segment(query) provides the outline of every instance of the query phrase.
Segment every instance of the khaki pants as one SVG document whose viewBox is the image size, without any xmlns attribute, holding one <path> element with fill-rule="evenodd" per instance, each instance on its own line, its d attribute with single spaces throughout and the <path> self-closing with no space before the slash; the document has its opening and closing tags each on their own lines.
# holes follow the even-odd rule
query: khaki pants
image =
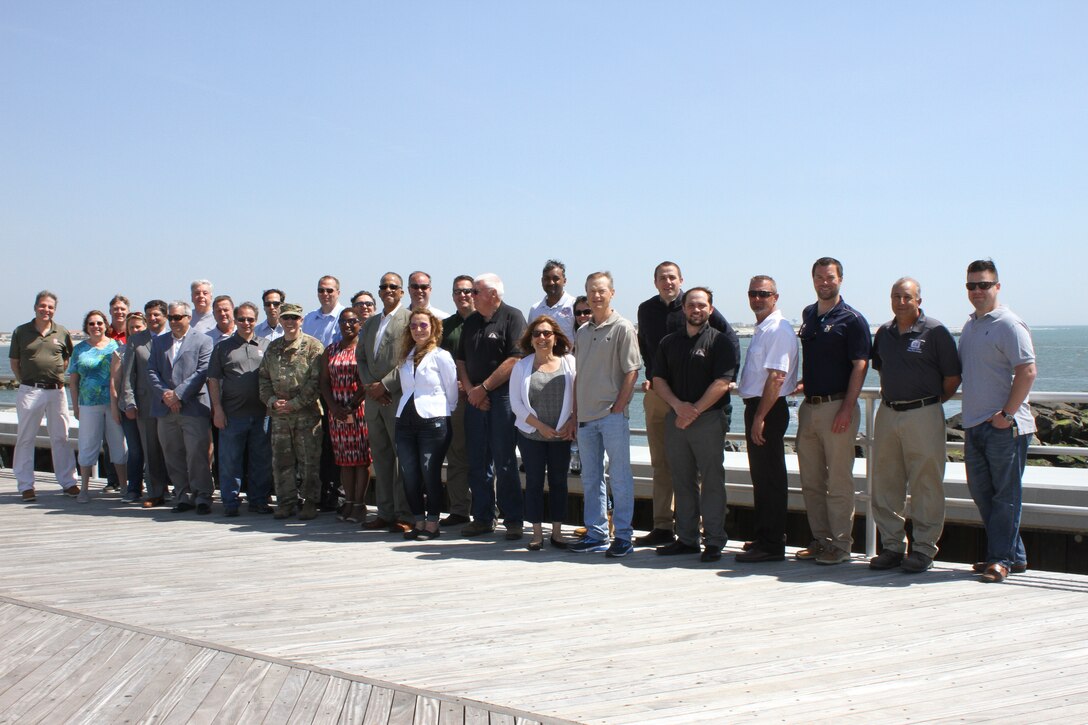
<svg viewBox="0 0 1088 725">
<path fill-rule="evenodd" d="M 653 472 L 653 528 L 672 532 L 674 528 L 674 493 L 672 477 L 667 454 L 665 435 L 666 426 L 665 417 L 671 410 L 670 406 L 652 389 L 645 392 L 643 399 L 647 435 Z"/>
<path fill-rule="evenodd" d="M 834 547 L 849 554 L 853 541 L 854 489 L 853 468 L 856 437 L 860 422 L 860 408 L 855 405 L 850 426 L 844 433 L 832 433 L 832 422 L 840 406 L 839 400 L 818 404 L 802 403 L 800 407 L 797 440 L 797 450 L 802 491 L 813 539 L 826 547 Z"/>
<path fill-rule="evenodd" d="M 873 484 L 872 499 L 874 520 L 879 531 L 883 548 L 906 554 L 905 510 L 908 484 L 911 496 L 910 513 L 913 524 L 913 549 L 935 559 L 943 528 L 945 509 L 943 482 L 946 459 L 946 439 L 943 406 L 936 404 L 899 413 L 881 404 L 876 414 L 873 456 Z"/>
</svg>

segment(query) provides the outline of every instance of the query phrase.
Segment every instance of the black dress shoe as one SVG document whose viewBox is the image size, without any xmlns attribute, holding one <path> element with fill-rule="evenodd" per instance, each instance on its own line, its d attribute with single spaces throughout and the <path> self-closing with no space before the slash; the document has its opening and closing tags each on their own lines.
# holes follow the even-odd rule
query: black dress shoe
<svg viewBox="0 0 1088 725">
<path fill-rule="evenodd" d="M 422 529 L 411 528 L 407 531 L 403 532 L 403 538 L 406 540 L 416 540 L 422 532 Z"/>
<path fill-rule="evenodd" d="M 273 513 L 273 508 L 266 504 L 250 504 L 249 509 L 250 513 L 263 514 L 269 514 Z"/>
<path fill-rule="evenodd" d="M 440 526 L 450 526 L 467 524 L 470 520 L 470 518 L 466 516 L 458 514 L 451 514 L 440 520 Z"/>
<path fill-rule="evenodd" d="M 211 513 L 211 506 L 206 503 L 201 503 L 196 506 L 196 513 L 199 515 L 207 515 Z"/>
<path fill-rule="evenodd" d="M 543 541 L 529 541 L 526 548 L 530 551 L 538 551 L 542 550 L 543 546 Z"/>
<path fill-rule="evenodd" d="M 568 546 L 568 542 L 554 538 L 555 537 L 550 537 L 549 541 L 552 548 L 561 549 L 567 549 L 569 545 Z"/>
<path fill-rule="evenodd" d="M 237 517 L 240 515 L 237 507 L 226 508 L 224 515 L 227 517 Z"/>
<path fill-rule="evenodd" d="M 651 546 L 655 547 L 673 542 L 675 538 L 672 531 L 655 528 L 645 535 L 634 538 L 633 543 L 637 546 Z"/>
<path fill-rule="evenodd" d="M 722 552 L 721 547 L 712 545 L 707 545 L 700 556 L 700 562 L 715 562 L 720 560 L 722 556 Z"/>
<path fill-rule="evenodd" d="M 179 513 L 190 511 L 194 509 L 194 507 L 192 504 L 185 502 L 179 502 L 172 508 L 172 512 Z"/>
<path fill-rule="evenodd" d="M 416 540 L 432 540 L 440 537 L 441 533 L 440 529 L 436 529 L 431 531 L 424 529 L 417 532 Z"/>
<path fill-rule="evenodd" d="M 752 547 L 735 555 L 735 561 L 742 563 L 756 563 L 776 561 L 784 561 L 785 556 L 782 552 L 776 553 L 768 552 L 757 547 Z"/>
<path fill-rule="evenodd" d="M 670 543 L 656 548 L 656 553 L 659 555 L 699 554 L 701 550 L 698 546 L 693 546 L 685 544 L 679 540 L 675 540 Z"/>
</svg>

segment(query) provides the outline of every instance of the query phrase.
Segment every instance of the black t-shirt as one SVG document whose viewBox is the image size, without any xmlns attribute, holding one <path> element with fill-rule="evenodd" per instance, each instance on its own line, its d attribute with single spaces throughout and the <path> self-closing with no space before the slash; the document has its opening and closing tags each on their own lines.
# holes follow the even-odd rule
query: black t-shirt
<svg viewBox="0 0 1088 725">
<path fill-rule="evenodd" d="M 498 308 L 488 321 L 478 311 L 466 319 L 462 327 L 456 359 L 465 363 L 467 375 L 472 385 L 479 385 L 489 376 L 509 357 L 522 357 L 518 343 L 526 327 L 526 321 L 521 311 L 501 302 Z M 505 383 L 494 390 L 504 392 L 509 388 Z"/>
<path fill-rule="evenodd" d="M 659 344 L 653 369 L 654 375 L 665 380 L 676 397 L 685 402 L 694 403 L 699 400 L 714 381 L 718 379 L 732 380 L 737 366 L 737 358 L 730 341 L 726 335 L 707 324 L 693 337 L 688 335 L 686 329 L 666 335 Z M 710 409 L 723 408 L 729 402 L 728 390 Z"/>
</svg>

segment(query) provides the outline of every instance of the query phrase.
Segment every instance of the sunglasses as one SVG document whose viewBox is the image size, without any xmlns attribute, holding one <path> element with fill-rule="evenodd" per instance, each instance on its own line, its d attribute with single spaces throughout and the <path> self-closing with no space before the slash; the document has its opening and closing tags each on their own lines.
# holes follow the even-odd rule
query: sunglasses
<svg viewBox="0 0 1088 725">
<path fill-rule="evenodd" d="M 429 329 L 430 325 L 428 324 L 430 323 L 421 322 L 417 323 L 410 323 L 409 327 L 413 330 L 417 330 L 420 331 Z"/>
<path fill-rule="evenodd" d="M 168 315 L 167 318 L 170 322 L 178 322 L 190 316 L 188 315 Z"/>
<path fill-rule="evenodd" d="M 347 318 L 339 320 L 339 324 L 349 326 L 355 326 L 360 324 L 360 320 L 356 318 Z"/>
<path fill-rule="evenodd" d="M 432 285 L 428 284 L 413 283 L 409 285 L 410 289 L 418 291 L 425 291 L 430 289 Z"/>
<path fill-rule="evenodd" d="M 256 317 L 236 317 L 235 321 L 242 324 L 252 324 L 256 322 Z"/>
<path fill-rule="evenodd" d="M 319 287 L 317 291 L 320 294 L 331 294 L 337 291 L 335 288 Z"/>
<path fill-rule="evenodd" d="M 282 321 L 290 322 L 299 320 L 302 318 L 297 315 L 292 314 L 290 315 L 283 315 L 279 318 Z"/>
<path fill-rule="evenodd" d="M 776 293 L 771 291 L 765 290 L 749 290 L 747 293 L 749 298 L 759 298 L 764 299 L 769 298 L 775 295 Z"/>
<path fill-rule="evenodd" d="M 968 282 L 965 284 L 967 291 L 974 291 L 978 289 L 985 291 L 989 290 L 999 283 L 995 281 L 983 281 L 979 282 Z"/>
<path fill-rule="evenodd" d="M 267 301 L 263 303 L 265 307 L 279 307 L 282 305 L 282 301 Z"/>
<path fill-rule="evenodd" d="M 358 301 L 353 303 L 353 306 L 355 306 L 367 308 L 371 308 L 375 307 L 375 302 L 363 300 Z"/>
<path fill-rule="evenodd" d="M 455 288 L 452 292 L 456 295 L 474 295 L 474 290 L 470 288 Z"/>
<path fill-rule="evenodd" d="M 588 316 L 592 314 L 592 311 L 588 309 L 583 309 L 579 310 L 575 310 L 574 313 L 575 316 Z"/>
<path fill-rule="evenodd" d="M 531 332 L 532 338 L 551 338 L 554 334 L 553 330 L 538 329 Z"/>
<path fill-rule="evenodd" d="M 392 284 L 380 284 L 378 289 L 383 291 L 390 290 L 395 291 L 401 289 L 400 285 Z"/>
</svg>

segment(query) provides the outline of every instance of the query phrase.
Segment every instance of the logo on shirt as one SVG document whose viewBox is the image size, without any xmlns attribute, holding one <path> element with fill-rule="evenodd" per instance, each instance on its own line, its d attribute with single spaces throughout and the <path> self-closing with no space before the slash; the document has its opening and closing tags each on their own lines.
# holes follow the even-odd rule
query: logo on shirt
<svg viewBox="0 0 1088 725">
<path fill-rule="evenodd" d="M 490 339 L 494 339 L 496 340 L 500 339 L 500 335 L 496 332 L 493 331 L 488 333 L 487 337 Z"/>
<path fill-rule="evenodd" d="M 832 330 L 833 326 L 832 324 L 825 324 L 823 329 L 824 333 L 828 333 Z"/>
<path fill-rule="evenodd" d="M 700 348 L 693 351 L 693 356 L 698 357 L 706 357 L 706 353 L 705 349 Z"/>
<path fill-rule="evenodd" d="M 910 341 L 906 352 L 918 353 L 922 353 L 925 340 L 921 339 L 914 339 Z"/>
</svg>

